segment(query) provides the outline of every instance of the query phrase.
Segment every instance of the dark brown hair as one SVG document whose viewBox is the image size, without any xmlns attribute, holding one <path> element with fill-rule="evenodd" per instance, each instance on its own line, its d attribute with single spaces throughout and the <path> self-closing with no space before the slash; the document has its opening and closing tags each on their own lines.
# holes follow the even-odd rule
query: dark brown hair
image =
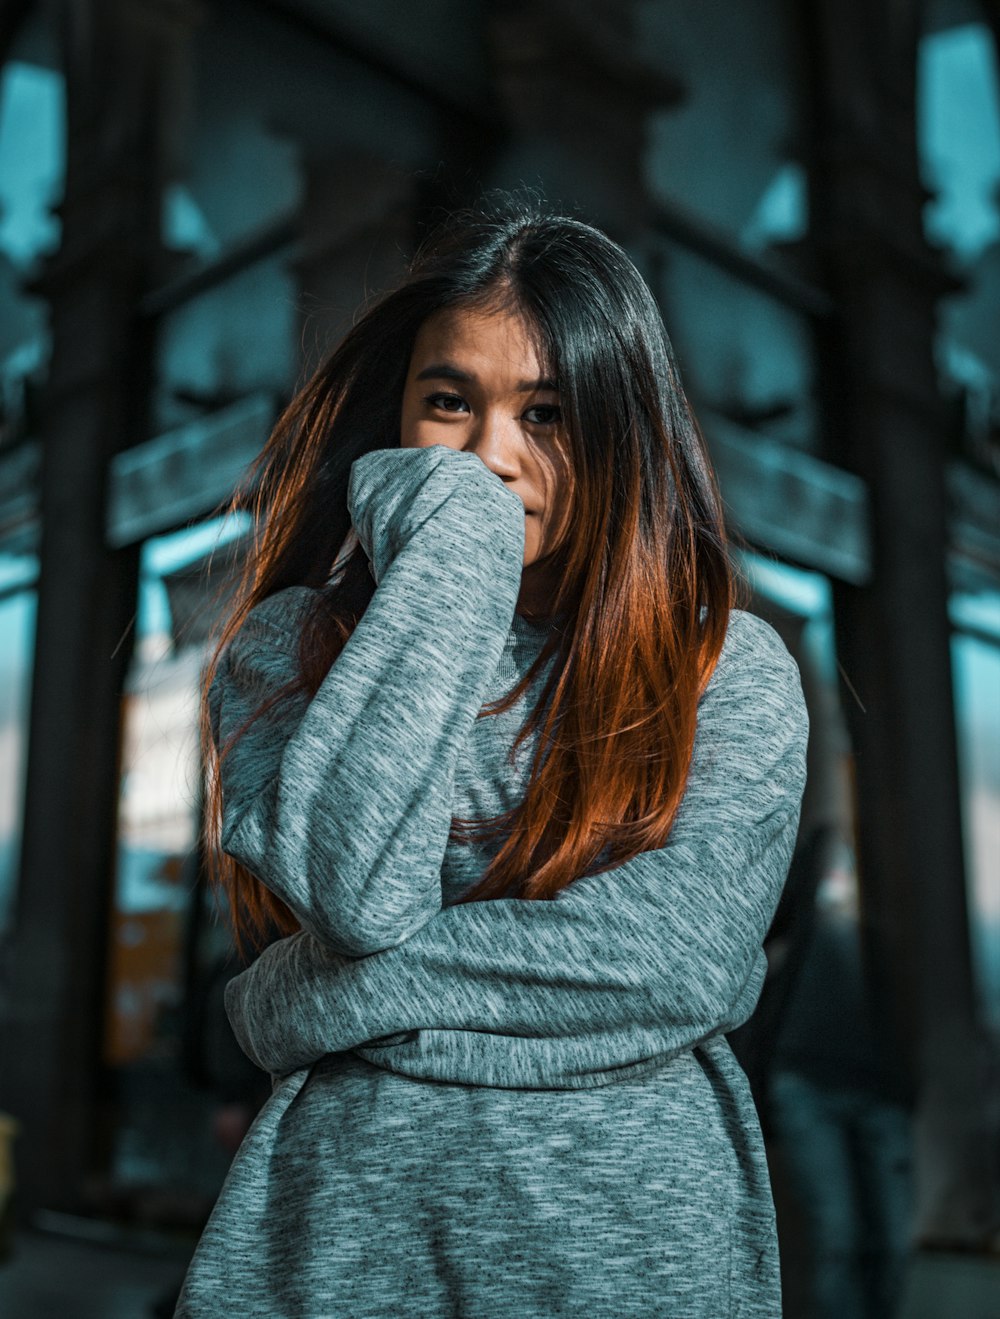
<svg viewBox="0 0 1000 1319">
<path fill-rule="evenodd" d="M 400 284 L 370 306 L 284 409 L 232 508 L 250 503 L 255 528 L 235 600 L 204 676 L 200 722 L 207 772 L 205 850 L 213 880 L 227 896 L 238 942 L 299 928 L 289 909 L 219 846 L 223 804 L 215 748 L 206 699 L 220 656 L 256 603 L 292 583 L 317 588 L 299 643 L 299 678 L 260 709 L 295 691 L 315 694 L 375 591 L 364 553 L 356 549 L 336 583 L 329 583 L 330 567 L 351 526 L 345 491 L 352 462 L 366 451 L 398 444 L 402 394 L 414 340 L 426 317 L 444 307 L 513 307 L 523 314 L 557 380 L 574 485 L 573 514 L 557 552 L 563 569 L 552 611 L 561 620 L 529 672 L 505 698 L 483 709 L 480 718 L 510 707 L 555 650 L 560 654 L 517 740 L 542 727 L 523 801 L 495 821 L 453 821 L 452 837 L 501 836 L 504 840 L 483 877 L 459 899 L 550 898 L 577 877 L 607 869 L 665 843 L 686 784 L 694 741 L 698 700 L 722 650 L 734 588 L 718 491 L 654 297 L 626 252 L 598 228 L 509 195 L 499 202 L 452 214 L 419 248 Z"/>
</svg>

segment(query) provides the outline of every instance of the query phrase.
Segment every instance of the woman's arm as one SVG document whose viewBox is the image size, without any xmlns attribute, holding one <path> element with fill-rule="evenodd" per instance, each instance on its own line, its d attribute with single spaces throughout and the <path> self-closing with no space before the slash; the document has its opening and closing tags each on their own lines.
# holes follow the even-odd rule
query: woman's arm
<svg viewBox="0 0 1000 1319">
<path fill-rule="evenodd" d="M 449 834 L 457 754 L 481 706 L 513 619 L 523 562 L 524 510 L 522 502 L 473 454 L 440 446 L 374 450 L 352 464 L 348 498 L 353 523 L 378 583 L 370 604 L 314 696 L 281 703 L 254 722 L 221 762 L 223 799 L 222 846 L 287 904 L 307 931 L 336 953 L 360 956 L 391 947 L 409 937 L 441 909 L 440 870 Z M 311 593 L 307 587 L 290 587 L 260 602 L 226 651 L 208 696 L 217 746 L 272 692 L 297 675 L 298 627 Z"/>
<path fill-rule="evenodd" d="M 698 731 L 688 787 L 668 843 L 600 875 L 580 877 L 549 902 L 506 899 L 447 907 L 399 946 L 356 961 L 335 956 L 306 933 L 278 941 L 227 987 L 226 1007 L 241 1047 L 265 1070 L 283 1074 L 333 1052 L 351 1049 L 387 1068 L 433 1079 L 510 1086 L 595 1085 L 683 1050 L 747 1020 L 759 996 L 767 963 L 761 947 L 783 886 L 794 844 L 804 782 L 808 721 L 796 666 L 775 632 L 755 616 L 734 612 L 720 662 L 699 707 Z M 413 1031 L 411 1037 L 379 1044 L 379 1037 Z"/>
</svg>

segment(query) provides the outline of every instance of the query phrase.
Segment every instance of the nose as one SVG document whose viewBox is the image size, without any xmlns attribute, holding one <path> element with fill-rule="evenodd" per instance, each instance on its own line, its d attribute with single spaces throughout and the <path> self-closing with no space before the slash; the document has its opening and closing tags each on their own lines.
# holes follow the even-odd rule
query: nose
<svg viewBox="0 0 1000 1319">
<path fill-rule="evenodd" d="M 510 418 L 505 418 L 494 408 L 485 413 L 471 431 L 465 448 L 477 454 L 491 471 L 505 480 L 514 480 L 519 476 L 521 468 L 521 450 L 523 441 L 517 421 Z"/>
</svg>

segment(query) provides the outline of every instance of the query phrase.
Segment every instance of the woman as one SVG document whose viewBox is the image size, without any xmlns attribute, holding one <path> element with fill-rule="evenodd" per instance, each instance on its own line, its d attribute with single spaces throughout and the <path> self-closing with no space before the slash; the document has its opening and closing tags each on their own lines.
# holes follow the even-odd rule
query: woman
<svg viewBox="0 0 1000 1319">
<path fill-rule="evenodd" d="M 746 1080 L 723 1035 L 750 1016 L 765 976 L 762 944 L 790 862 L 804 780 L 806 717 L 796 667 L 774 631 L 734 605 L 719 499 L 653 297 L 624 251 L 589 224 L 513 202 L 452 217 L 418 252 L 403 283 L 367 311 L 284 412 L 258 463 L 258 535 L 242 592 L 207 673 L 204 731 L 213 779 L 208 835 L 238 932 L 250 942 L 283 932 L 227 990 L 227 1009 L 243 1049 L 274 1078 L 273 1090 L 241 1147 L 194 1256 L 176 1315 L 207 1316 L 517 1316 L 778 1316 L 780 1301 L 773 1209 L 760 1131 Z"/>
</svg>

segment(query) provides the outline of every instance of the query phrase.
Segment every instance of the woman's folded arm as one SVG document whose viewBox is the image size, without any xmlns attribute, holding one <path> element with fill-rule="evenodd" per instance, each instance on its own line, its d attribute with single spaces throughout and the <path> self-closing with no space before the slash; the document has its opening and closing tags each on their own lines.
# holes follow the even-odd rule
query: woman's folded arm
<svg viewBox="0 0 1000 1319">
<path fill-rule="evenodd" d="M 274 943 L 227 988 L 227 1008 L 240 1045 L 263 1069 L 280 1074 L 311 1063 L 325 1054 L 351 1049 L 387 1068 L 418 1076 L 485 1084 L 572 1085 L 597 1072 L 641 1066 L 647 1060 L 678 1052 L 745 1021 L 758 999 L 766 965 L 761 946 L 779 897 L 795 841 L 805 773 L 807 718 L 796 666 L 772 628 L 751 615 L 734 612 L 722 657 L 699 707 L 698 731 L 687 789 L 668 843 L 601 874 L 581 877 L 548 902 L 504 899 L 445 907 L 400 945 L 357 959 L 338 956 L 306 932 Z"/>
<path fill-rule="evenodd" d="M 440 872 L 450 826 L 456 760 L 502 652 L 516 605 L 523 559 L 523 504 L 474 454 L 438 445 L 426 448 L 374 450 L 353 463 L 348 499 L 353 522 L 378 584 L 368 607 L 312 699 L 302 695 L 279 703 L 252 724 L 221 761 L 223 799 L 221 846 L 287 904 L 304 928 L 332 952 L 358 957 L 391 947 L 410 936 L 441 909 Z M 312 588 L 290 586 L 259 603 L 225 652 L 208 696 L 214 732 L 220 747 L 266 697 L 297 675 L 298 632 Z"/>
</svg>

